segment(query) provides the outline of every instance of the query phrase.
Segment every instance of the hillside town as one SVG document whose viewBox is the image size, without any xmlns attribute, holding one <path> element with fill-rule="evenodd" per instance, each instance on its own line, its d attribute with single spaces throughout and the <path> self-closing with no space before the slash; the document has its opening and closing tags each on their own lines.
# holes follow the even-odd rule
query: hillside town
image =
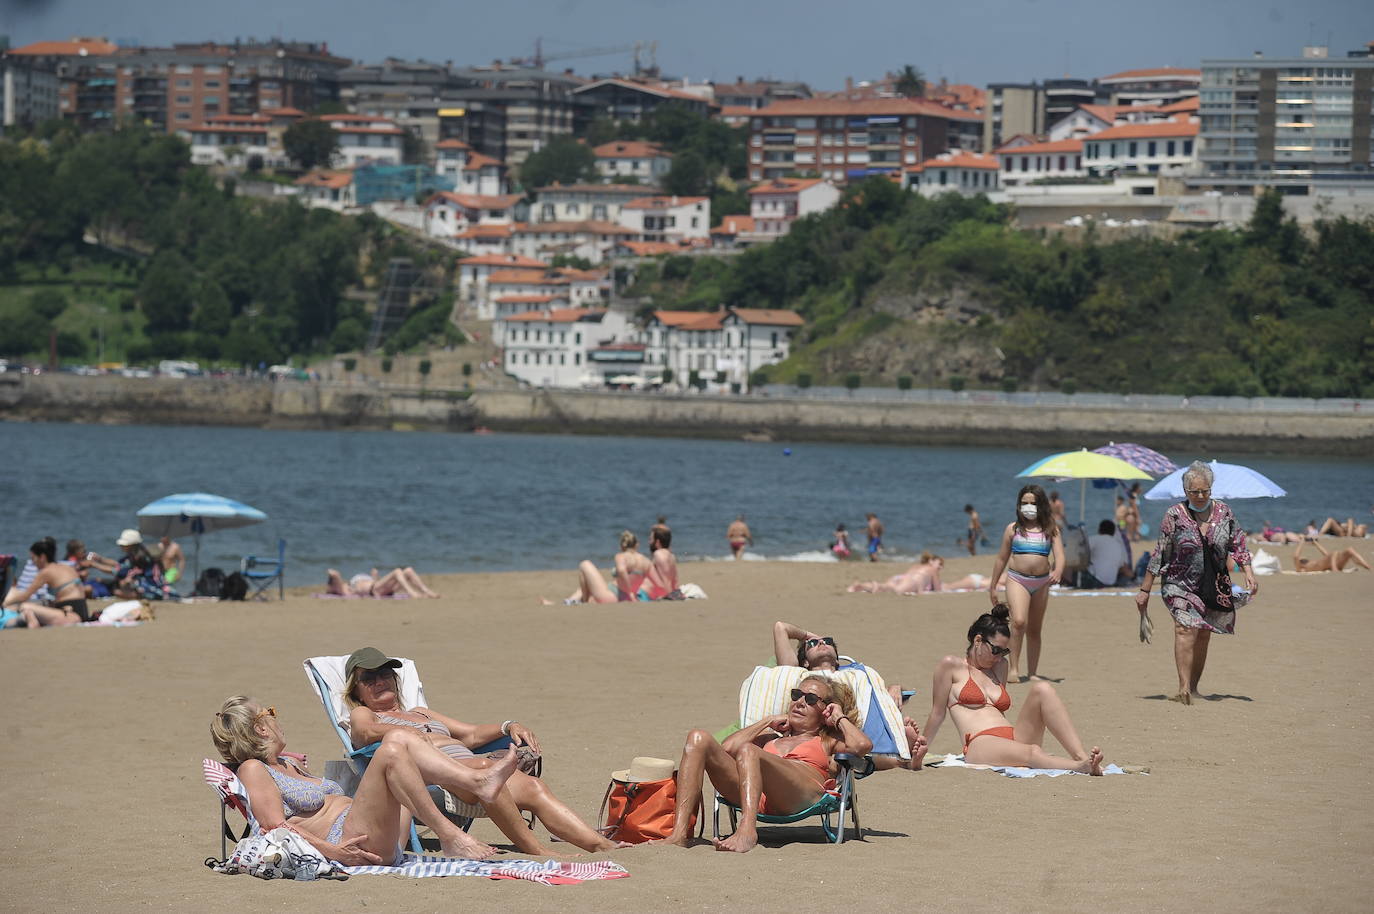
<svg viewBox="0 0 1374 914">
<path fill-rule="evenodd" d="M 978 195 L 1013 205 L 1021 226 L 1238 225 L 1251 218 L 1258 190 L 1278 188 L 1301 223 L 1323 212 L 1369 213 L 1374 207 L 1369 96 L 1374 73 L 1374 42 L 1354 50 L 1309 46 L 1289 58 L 1203 59 L 1196 68 L 1137 66 L 1090 78 L 1047 78 L 982 86 L 926 82 L 913 67 L 827 89 L 773 79 L 697 82 L 662 75 L 649 43 L 635 45 L 632 71 L 585 77 L 536 57 L 471 66 L 408 60 L 354 61 L 317 42 L 243 41 L 146 47 L 77 36 L 8 48 L 0 59 L 0 122 L 7 133 L 61 118 L 88 133 L 137 124 L 187 141 L 192 162 L 259 194 L 347 214 L 368 212 L 462 258 L 455 283 L 454 319 L 486 323 L 501 371 L 531 386 L 569 387 L 694 385 L 746 392 L 757 369 L 785 360 L 803 320 L 795 311 L 721 304 L 709 311 L 659 311 L 619 300 L 619 285 L 637 264 L 669 255 L 726 257 L 787 235 L 797 220 L 836 207 L 846 187 L 879 176 L 919 196 Z M 647 140 L 596 137 L 598 124 L 637 124 L 666 107 L 728 126 L 743 148 L 740 177 L 714 176 L 707 193 L 678 193 L 672 176 L 686 154 Z M 571 140 L 593 165 L 578 181 L 532 182 L 536 158 Z M 326 153 L 310 163 L 292 154 L 290 136 L 305 127 L 327 136 Z M 732 194 L 727 212 L 712 210 L 722 188 Z"/>
</svg>

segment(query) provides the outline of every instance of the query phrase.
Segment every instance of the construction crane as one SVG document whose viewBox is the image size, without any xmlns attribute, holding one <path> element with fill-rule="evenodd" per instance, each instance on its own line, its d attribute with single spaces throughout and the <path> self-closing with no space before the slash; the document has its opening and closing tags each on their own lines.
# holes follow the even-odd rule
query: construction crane
<svg viewBox="0 0 1374 914">
<path fill-rule="evenodd" d="M 655 73 L 657 69 L 656 61 L 657 41 L 638 41 L 631 44 L 544 54 L 542 47 L 542 37 L 536 37 L 534 55 L 526 58 L 512 58 L 511 63 L 541 69 L 551 61 L 607 56 L 633 51 L 634 74 Z M 641 55 L 647 51 L 648 61 L 647 67 L 641 65 Z"/>
</svg>

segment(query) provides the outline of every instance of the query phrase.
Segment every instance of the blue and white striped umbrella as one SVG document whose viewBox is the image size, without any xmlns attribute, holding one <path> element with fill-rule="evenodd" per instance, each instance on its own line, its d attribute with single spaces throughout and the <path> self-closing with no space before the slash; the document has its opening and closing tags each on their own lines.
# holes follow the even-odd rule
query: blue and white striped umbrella
<svg viewBox="0 0 1374 914">
<path fill-rule="evenodd" d="M 199 576 L 200 535 L 204 533 L 256 524 L 268 520 L 264 512 L 235 500 L 207 493 L 185 493 L 166 496 L 143 507 L 137 513 L 139 531 L 151 537 L 175 537 L 193 535 L 195 543 L 192 581 Z"/>
</svg>

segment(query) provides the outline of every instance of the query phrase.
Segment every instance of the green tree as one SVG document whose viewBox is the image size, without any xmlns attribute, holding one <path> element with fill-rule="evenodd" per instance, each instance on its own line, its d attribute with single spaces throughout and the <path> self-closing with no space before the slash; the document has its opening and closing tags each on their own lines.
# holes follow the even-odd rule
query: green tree
<svg viewBox="0 0 1374 914">
<path fill-rule="evenodd" d="M 694 150 L 690 149 L 675 156 L 672 164 L 663 181 L 663 188 L 667 193 L 680 196 L 701 196 L 709 193 L 713 180 L 706 158 Z"/>
<path fill-rule="evenodd" d="M 60 290 L 48 288 L 39 290 L 31 295 L 28 302 L 30 308 L 46 323 L 50 323 L 65 311 L 68 306 L 68 300 Z"/>
<path fill-rule="evenodd" d="M 337 132 L 325 121 L 313 119 L 306 119 L 294 123 L 284 131 L 282 138 L 283 147 L 287 156 L 300 167 L 307 170 L 328 165 L 339 148 L 339 138 Z"/>
<path fill-rule="evenodd" d="M 921 70 L 910 64 L 905 64 L 894 82 L 894 89 L 898 94 L 908 98 L 924 98 L 926 87 L 926 82 Z"/>
<path fill-rule="evenodd" d="M 162 332 L 184 330 L 188 325 L 193 305 L 192 266 L 180 253 L 173 250 L 159 253 L 152 260 L 140 286 L 139 297 L 150 336 Z"/>
<path fill-rule="evenodd" d="M 334 352 L 354 351 L 360 350 L 366 341 L 367 333 L 361 322 L 355 318 L 350 317 L 340 321 L 330 336 L 329 345 Z"/>
<path fill-rule="evenodd" d="M 556 182 L 562 184 L 574 184 L 596 180 L 595 156 L 590 147 L 569 136 L 557 136 L 541 149 L 531 154 L 519 168 L 520 184 L 529 189 L 551 185 Z"/>
</svg>

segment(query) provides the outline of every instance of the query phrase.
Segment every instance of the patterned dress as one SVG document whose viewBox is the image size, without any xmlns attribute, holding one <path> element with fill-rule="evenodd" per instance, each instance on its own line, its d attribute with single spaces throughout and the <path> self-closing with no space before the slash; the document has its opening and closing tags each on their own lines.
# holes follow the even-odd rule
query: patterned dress
<svg viewBox="0 0 1374 914">
<path fill-rule="evenodd" d="M 1178 625 L 1224 634 L 1234 633 L 1235 609 L 1249 601 L 1247 597 L 1232 594 L 1228 557 L 1243 566 L 1251 564 L 1245 535 L 1228 506 L 1222 502 L 1214 500 L 1208 521 L 1211 525 L 1205 546 L 1211 549 L 1216 571 L 1216 607 L 1207 607 L 1200 595 L 1204 573 L 1204 541 L 1199 524 L 1194 521 L 1184 502 L 1168 508 L 1161 524 L 1157 543 L 1148 567 L 1149 573 L 1162 578 L 1161 593 L 1164 603 Z"/>
</svg>

